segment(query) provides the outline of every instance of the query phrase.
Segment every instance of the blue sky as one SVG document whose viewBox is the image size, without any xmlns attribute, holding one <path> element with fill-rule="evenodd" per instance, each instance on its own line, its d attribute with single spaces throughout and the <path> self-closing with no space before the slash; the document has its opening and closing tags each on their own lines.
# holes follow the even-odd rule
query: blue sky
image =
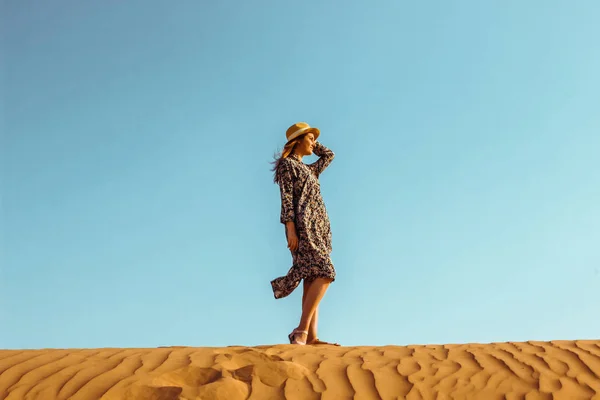
<svg viewBox="0 0 600 400">
<path fill-rule="evenodd" d="M 320 182 L 333 229 L 333 260 L 339 275 L 322 302 L 319 337 L 349 345 L 417 344 L 600 338 L 600 122 L 600 24 L 600 4 L 594 1 L 416 2 L 382 0 L 378 2 L 288 1 L 102 1 L 3 1 L 1 171 L 0 348 L 214 346 L 284 343 L 300 316 L 300 289 L 284 300 L 274 300 L 268 281 L 287 272 L 291 262 L 279 216 L 279 191 L 269 171 L 273 153 L 284 144 L 286 127 L 300 120 L 322 128 L 321 141 L 337 155 Z"/>
</svg>

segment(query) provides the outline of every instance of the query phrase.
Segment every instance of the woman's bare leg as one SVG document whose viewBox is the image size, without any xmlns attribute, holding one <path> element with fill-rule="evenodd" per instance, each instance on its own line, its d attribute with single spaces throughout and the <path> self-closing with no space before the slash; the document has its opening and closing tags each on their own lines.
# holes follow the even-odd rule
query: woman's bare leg
<svg viewBox="0 0 600 400">
<path fill-rule="evenodd" d="M 317 335 L 318 313 L 318 305 L 311 319 L 309 325 L 307 343 L 310 343 L 317 339 Z M 302 308 L 304 308 L 307 293 L 312 281 L 304 280 L 303 285 Z"/>
<path fill-rule="evenodd" d="M 308 289 L 305 294 L 304 299 L 301 319 L 297 330 L 302 331 L 308 331 L 310 326 L 311 320 L 319 304 L 332 280 L 327 278 L 317 278 L 309 284 Z M 306 339 L 307 334 L 301 334 L 301 339 Z"/>
<path fill-rule="evenodd" d="M 325 345 L 323 344 L 339 346 L 339 343 L 329 342 L 323 341 L 318 338 L 317 333 L 318 319 L 319 307 L 317 306 L 309 324 L 307 344 L 316 345 Z M 304 303 L 306 299 L 306 295 L 312 281 L 304 280 L 303 284 L 303 288 L 302 305 L 304 308 Z"/>
</svg>

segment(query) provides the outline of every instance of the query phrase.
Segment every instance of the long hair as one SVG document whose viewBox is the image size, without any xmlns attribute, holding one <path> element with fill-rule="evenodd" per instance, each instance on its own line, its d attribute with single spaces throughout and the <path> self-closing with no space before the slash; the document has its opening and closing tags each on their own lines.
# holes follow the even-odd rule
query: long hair
<svg viewBox="0 0 600 400">
<path fill-rule="evenodd" d="M 279 184 L 279 173 L 278 175 L 280 165 L 282 160 L 288 157 L 293 151 L 297 143 L 301 140 L 304 135 L 302 135 L 289 142 L 284 146 L 282 150 L 274 155 L 274 160 L 270 163 L 274 165 L 270 170 L 274 172 L 273 179 L 274 183 Z"/>
</svg>

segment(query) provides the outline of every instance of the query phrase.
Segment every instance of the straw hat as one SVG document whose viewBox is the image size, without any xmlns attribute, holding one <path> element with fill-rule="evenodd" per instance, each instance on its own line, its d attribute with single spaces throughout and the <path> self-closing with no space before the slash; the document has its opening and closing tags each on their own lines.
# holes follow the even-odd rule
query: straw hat
<svg viewBox="0 0 600 400">
<path fill-rule="evenodd" d="M 320 130 L 318 128 L 312 127 L 308 124 L 304 122 L 299 122 L 287 128 L 286 135 L 287 139 L 287 143 L 304 134 L 311 132 L 314 134 L 314 139 L 316 140 L 320 134 Z"/>
</svg>

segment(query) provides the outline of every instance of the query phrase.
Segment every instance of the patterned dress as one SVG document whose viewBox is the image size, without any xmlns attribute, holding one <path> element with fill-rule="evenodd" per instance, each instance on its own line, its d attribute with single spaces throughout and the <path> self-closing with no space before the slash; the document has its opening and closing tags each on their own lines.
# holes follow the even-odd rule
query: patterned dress
<svg viewBox="0 0 600 400">
<path fill-rule="evenodd" d="M 330 255 L 332 249 L 331 242 L 330 222 L 320 190 L 319 176 L 331 162 L 334 157 L 334 153 L 320 143 L 316 142 L 313 151 L 319 158 L 314 164 L 306 165 L 293 154 L 281 160 L 276 167 L 276 182 L 280 185 L 281 199 L 281 211 L 280 222 L 284 224 L 289 221 L 294 221 L 298 238 L 298 250 L 292 253 L 293 264 L 286 275 L 272 280 L 271 285 L 276 299 L 288 296 L 299 284 L 302 279 L 309 281 L 319 278 L 329 278 L 334 280 L 336 274 Z"/>
</svg>

